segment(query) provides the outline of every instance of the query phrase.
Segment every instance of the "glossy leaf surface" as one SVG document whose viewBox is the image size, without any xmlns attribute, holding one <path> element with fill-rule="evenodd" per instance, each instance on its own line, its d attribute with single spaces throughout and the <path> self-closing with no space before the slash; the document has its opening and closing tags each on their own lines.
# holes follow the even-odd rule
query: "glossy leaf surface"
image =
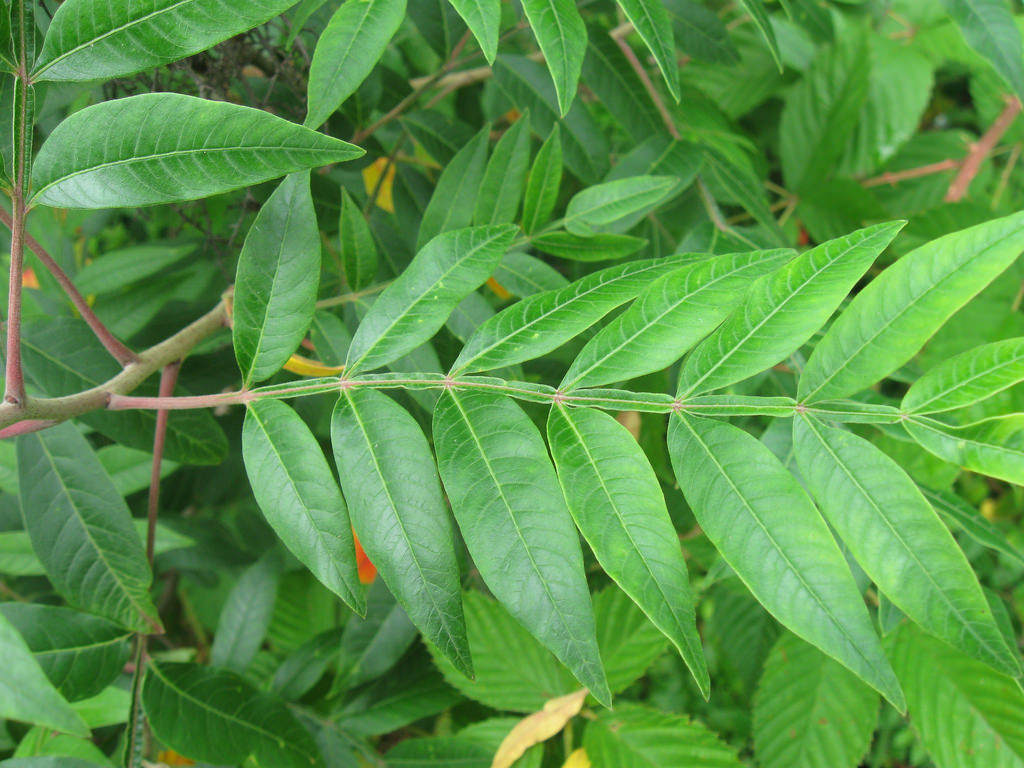
<svg viewBox="0 0 1024 768">
<path fill-rule="evenodd" d="M 1006 389 L 1024 381 L 1024 338 L 1013 338 L 980 346 L 941 362 L 914 382 L 904 397 L 901 406 L 906 411 L 925 414 L 936 413 L 966 407 L 993 396 Z"/>
<path fill-rule="evenodd" d="M 585 53 L 587 33 L 582 19 L 573 0 L 524 0 L 523 8 L 545 58 L 556 91 L 559 111 L 562 116 L 567 114 L 574 99 Z"/>
</svg>

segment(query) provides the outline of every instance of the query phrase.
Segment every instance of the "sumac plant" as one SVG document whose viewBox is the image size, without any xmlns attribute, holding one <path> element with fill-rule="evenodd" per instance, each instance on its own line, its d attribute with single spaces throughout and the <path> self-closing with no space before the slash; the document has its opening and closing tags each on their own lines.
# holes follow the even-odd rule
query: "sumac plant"
<svg viewBox="0 0 1024 768">
<path fill-rule="evenodd" d="M 1 220 L 10 236 L 0 440 L 0 764 L 6 768 L 169 765 L 441 768 L 1024 767 L 1022 634 L 1024 554 L 1024 198 L 1021 18 L 1002 0 L 781 0 L 345 0 L 7 0 L 0 6 Z"/>
</svg>

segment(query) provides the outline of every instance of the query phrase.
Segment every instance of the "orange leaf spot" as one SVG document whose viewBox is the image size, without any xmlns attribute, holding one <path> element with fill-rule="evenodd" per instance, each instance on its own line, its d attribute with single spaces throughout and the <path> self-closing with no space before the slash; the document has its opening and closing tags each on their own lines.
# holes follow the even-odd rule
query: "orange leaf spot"
<svg viewBox="0 0 1024 768">
<path fill-rule="evenodd" d="M 493 277 L 487 279 L 487 286 L 501 299 L 504 300 L 511 298 L 512 294 L 506 289 Z"/>
<path fill-rule="evenodd" d="M 365 189 L 368 195 L 373 195 L 379 183 L 380 187 L 375 201 L 377 206 L 390 213 L 394 213 L 394 206 L 392 194 L 395 171 L 395 165 L 388 162 L 387 158 L 381 157 L 362 170 Z M 380 182 L 382 173 L 384 177 Z"/>
<path fill-rule="evenodd" d="M 357 536 L 353 529 L 353 535 L 355 546 L 358 575 L 360 582 L 364 584 L 369 584 L 373 582 L 376 576 L 377 570 L 366 554 Z"/>
</svg>

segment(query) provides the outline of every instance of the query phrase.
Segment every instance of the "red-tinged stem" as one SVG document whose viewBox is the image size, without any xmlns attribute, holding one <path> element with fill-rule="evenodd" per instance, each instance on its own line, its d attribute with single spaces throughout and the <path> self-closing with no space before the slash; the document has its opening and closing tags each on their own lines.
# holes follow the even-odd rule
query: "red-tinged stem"
<svg viewBox="0 0 1024 768">
<path fill-rule="evenodd" d="M 671 136 L 676 139 L 680 139 L 680 134 L 669 111 L 642 64 L 629 44 L 622 36 L 617 36 L 613 34 L 612 37 L 625 56 L 640 79 L 662 118 Z"/>
<path fill-rule="evenodd" d="M 906 180 L 932 175 L 961 167 L 964 161 L 960 159 L 949 159 L 901 171 L 884 173 L 879 176 L 860 181 L 862 187 L 870 187 L 886 185 L 893 185 Z"/>
<path fill-rule="evenodd" d="M 157 411 L 154 439 L 151 479 L 148 501 L 146 556 L 152 570 L 154 560 L 155 540 L 159 503 L 161 468 L 165 445 L 169 412 L 165 408 Z M 174 390 L 181 365 L 181 359 L 163 367 L 158 393 L 160 397 L 170 397 Z"/>
<path fill-rule="evenodd" d="M 12 194 L 13 210 L 13 225 L 11 229 L 11 256 L 9 280 L 8 315 L 6 333 L 6 366 L 4 403 L 20 408 L 24 406 L 26 397 L 21 355 L 21 323 L 23 268 L 25 206 L 20 181 L 15 181 L 15 187 Z"/>
<path fill-rule="evenodd" d="M 1015 96 L 1005 96 L 1006 105 L 1000 114 L 981 138 L 972 146 L 958 173 L 950 185 L 944 198 L 944 202 L 957 202 L 963 199 L 971 183 L 979 171 L 982 164 L 1012 124 L 1022 109 L 1021 101 Z"/>
<path fill-rule="evenodd" d="M 13 438 L 21 435 L 43 430 L 59 423 L 54 420 L 40 420 L 28 419 L 30 420 L 21 421 L 4 428 L 0 430 L 0 439 L 4 439 Z"/>
</svg>

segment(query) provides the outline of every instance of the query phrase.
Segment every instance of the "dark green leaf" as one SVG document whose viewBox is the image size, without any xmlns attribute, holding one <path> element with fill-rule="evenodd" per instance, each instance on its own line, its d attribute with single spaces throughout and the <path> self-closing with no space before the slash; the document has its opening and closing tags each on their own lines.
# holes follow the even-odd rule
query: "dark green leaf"
<svg viewBox="0 0 1024 768">
<path fill-rule="evenodd" d="M 498 48 L 501 16 L 501 9 L 500 0 L 448 0 L 466 23 L 476 39 L 488 63 L 493 65 Z"/>
<path fill-rule="evenodd" d="M 1021 36 L 1009 7 L 1001 0 L 942 0 L 942 4 L 960 29 L 968 44 L 991 62 L 998 73 L 1011 87 L 1019 98 L 1024 98 L 1024 69 Z"/>
<path fill-rule="evenodd" d="M 531 240 L 532 246 L 538 250 L 559 257 L 582 262 L 617 260 L 633 254 L 647 245 L 647 241 L 641 238 L 611 233 L 602 233 L 589 236 L 581 236 L 565 232 L 558 231 L 534 236 Z"/>
<path fill-rule="evenodd" d="M 471 141 L 461 148 L 442 173 L 423 216 L 417 240 L 417 249 L 423 248 L 426 243 L 436 236 L 450 230 L 468 226 L 472 223 L 474 206 L 478 198 L 486 164 L 490 127 L 486 125 Z"/>
<path fill-rule="evenodd" d="M 220 614 L 211 650 L 211 665 L 241 673 L 247 669 L 262 644 L 271 620 L 278 589 L 278 582 L 282 566 L 280 556 L 273 549 L 243 571 L 229 593 Z"/>
<path fill-rule="evenodd" d="M 531 234 L 548 222 L 556 204 L 562 175 L 562 152 L 559 128 L 557 122 L 538 152 L 530 171 L 525 192 L 522 221 L 523 229 L 527 234 Z"/>
<path fill-rule="evenodd" d="M 555 87 L 560 115 L 566 116 L 574 99 L 586 49 L 587 32 L 574 0 L 523 0 L 522 6 L 544 56 Z"/>
<path fill-rule="evenodd" d="M 661 0 L 616 0 L 653 56 L 664 78 L 670 93 L 677 103 L 681 97 L 679 82 L 679 66 L 676 59 L 675 42 L 669 16 Z"/>
<path fill-rule="evenodd" d="M 373 283 L 377 272 L 379 257 L 373 235 L 362 212 L 346 190 L 342 188 L 341 194 L 342 198 L 339 219 L 339 248 L 345 280 L 352 291 L 359 291 Z"/>
<path fill-rule="evenodd" d="M 498 142 L 484 172 L 473 214 L 473 223 L 477 225 L 512 223 L 515 219 L 523 193 L 530 156 L 530 132 L 529 117 L 528 113 L 519 117 Z M 453 200 L 449 202 L 453 207 L 459 204 Z"/>
</svg>

